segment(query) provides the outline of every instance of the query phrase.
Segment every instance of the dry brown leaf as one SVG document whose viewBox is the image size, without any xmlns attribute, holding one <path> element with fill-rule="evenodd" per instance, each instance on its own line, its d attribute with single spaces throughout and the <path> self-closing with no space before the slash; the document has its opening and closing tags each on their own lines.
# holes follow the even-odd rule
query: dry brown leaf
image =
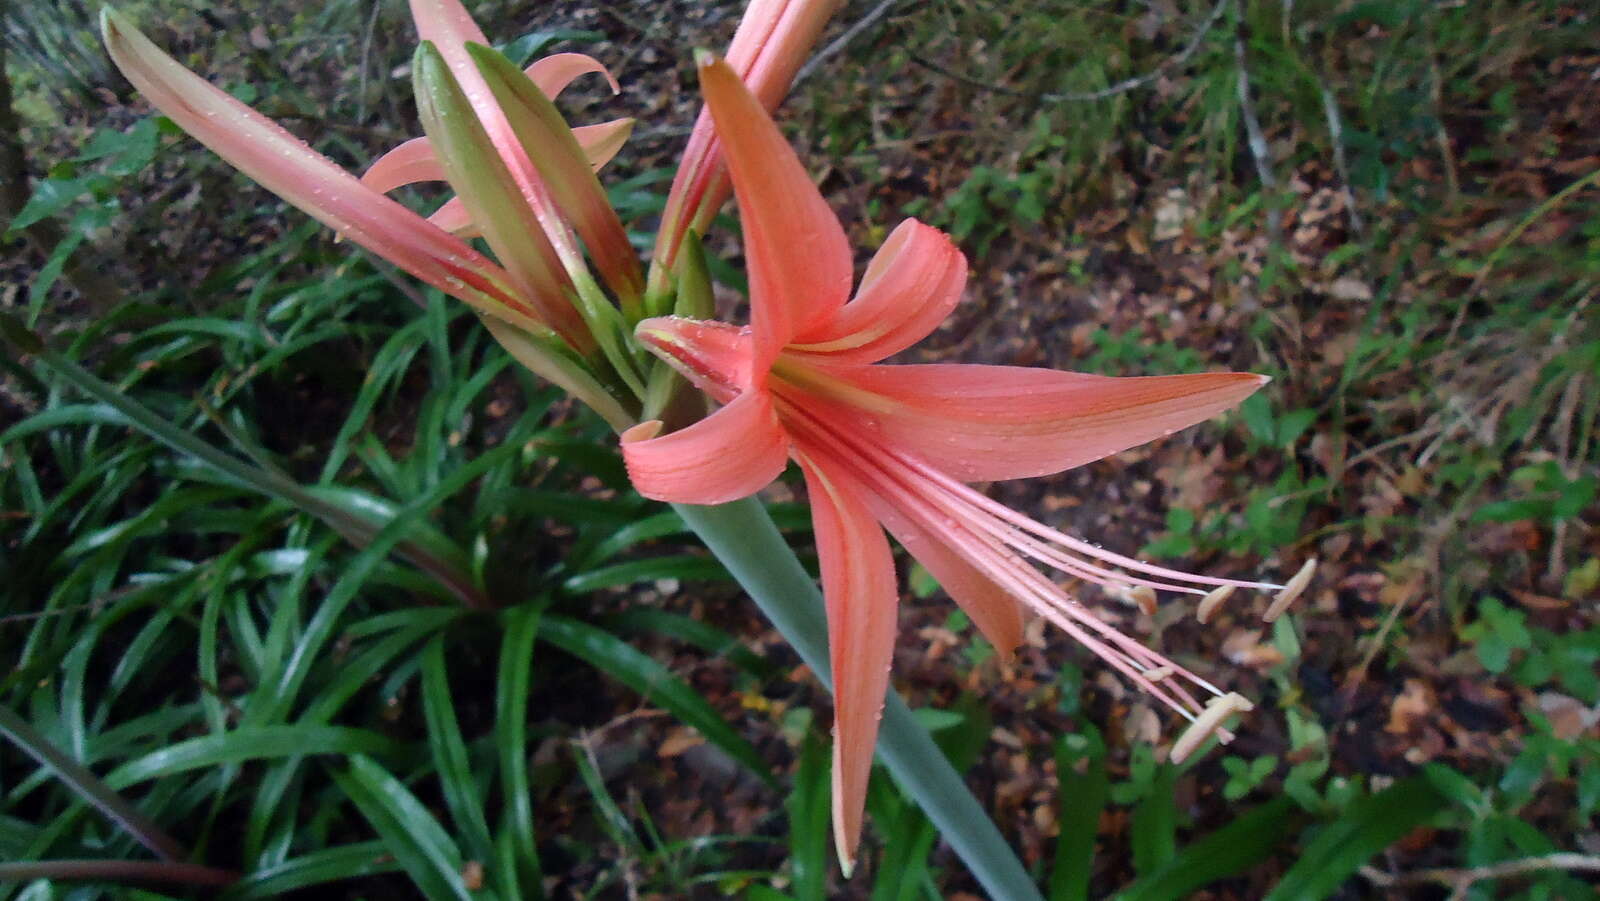
<svg viewBox="0 0 1600 901">
<path fill-rule="evenodd" d="M 1385 731 L 1398 735 L 1410 734 L 1421 725 L 1419 721 L 1431 718 L 1437 709 L 1437 700 L 1431 687 L 1419 679 L 1407 679 L 1403 691 L 1392 701 Z"/>
<path fill-rule="evenodd" d="M 687 727 L 678 727 L 671 730 L 666 738 L 659 747 L 657 753 L 664 758 L 672 758 L 680 755 L 691 748 L 704 744 L 705 740 L 699 733 Z"/>
</svg>

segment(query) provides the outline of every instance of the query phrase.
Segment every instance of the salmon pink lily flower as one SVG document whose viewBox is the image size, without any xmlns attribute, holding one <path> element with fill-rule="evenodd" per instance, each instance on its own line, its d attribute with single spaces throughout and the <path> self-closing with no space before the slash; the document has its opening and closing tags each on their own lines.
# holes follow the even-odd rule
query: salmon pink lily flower
<svg viewBox="0 0 1600 901">
<path fill-rule="evenodd" d="M 833 823 L 838 856 L 848 873 L 859 840 L 865 794 L 896 635 L 897 582 L 886 530 L 941 583 L 1003 655 L 1021 643 L 1023 607 L 1059 627 L 1193 725 L 1173 749 L 1180 758 L 1250 704 L 1114 630 L 1034 566 L 1038 563 L 1072 578 L 1120 589 L 1154 604 L 1156 591 L 1202 595 L 1214 603 L 1237 587 L 1278 591 L 1284 586 L 1188 574 L 1116 554 L 1015 513 L 966 483 L 1052 474 L 1170 434 L 1233 407 L 1267 381 L 1261 376 L 1234 372 L 1127 379 L 1002 365 L 883 365 L 880 361 L 922 339 L 943 321 L 960 299 L 966 276 L 966 259 L 943 233 L 911 219 L 898 226 L 872 260 L 851 298 L 852 256 L 843 229 L 758 99 L 729 65 L 703 54 L 698 59 L 705 100 L 724 152 L 743 223 L 752 310 L 749 327 L 666 316 L 642 321 L 636 336 L 722 405 L 714 414 L 663 436 L 661 422 L 647 421 L 623 433 L 623 451 L 633 484 L 648 497 L 682 504 L 718 504 L 752 494 L 778 477 L 791 458 L 799 464 L 810 495 L 828 621 L 835 700 Z"/>
<path fill-rule="evenodd" d="M 427 283 L 472 305 L 498 340 L 525 366 L 583 400 L 619 430 L 636 420 L 620 397 L 632 368 L 617 349 L 621 320 L 597 289 L 582 260 L 579 238 L 623 304 L 636 303 L 642 278 L 624 232 L 592 172 L 611 155 L 630 123 L 614 121 L 575 135 L 547 97 L 583 73 L 604 70 L 596 61 L 566 53 L 535 63 L 526 76 L 490 49 L 475 43 L 483 37 L 457 0 L 417 0 L 413 5 L 424 43 L 419 55 L 419 103 L 434 134 L 409 142 L 380 160 L 362 181 L 279 126 L 175 62 L 110 6 L 102 10 L 102 32 L 109 54 L 132 84 L 174 122 L 252 179 L 350 239 Z M 401 183 L 448 176 L 463 202 L 429 221 L 381 193 Z M 499 260 L 480 253 L 451 230 L 483 232 Z M 614 372 L 594 356 L 597 339 Z M 443 140 L 455 154 L 435 152 Z"/>
<path fill-rule="evenodd" d="M 538 223 L 537 248 L 547 270 L 576 276 L 587 271 L 573 233 L 574 229 L 595 259 L 596 267 L 619 298 L 631 304 L 641 289 L 638 261 L 622 225 L 591 174 L 622 147 L 633 121 L 624 119 L 571 130 L 576 147 L 550 147 L 551 136 L 543 136 L 540 155 L 529 155 L 520 131 L 507 116 L 500 96 L 484 77 L 470 45 L 488 45 L 488 40 L 458 0 L 411 0 L 410 4 L 420 39 L 435 45 Z M 405 142 L 375 162 L 361 180 L 383 192 L 414 182 L 448 180 L 447 158 L 440 158 L 428 136 Z M 562 53 L 538 60 L 525 71 L 547 103 L 581 74 L 604 74 L 615 93 L 619 86 L 602 64 L 584 54 Z M 470 197 L 450 200 L 430 218 L 440 226 L 455 232 L 480 231 L 483 224 L 471 221 Z M 574 170 L 574 164 L 588 165 L 590 171 Z"/>
<path fill-rule="evenodd" d="M 776 109 L 829 18 L 840 5 L 840 0 L 751 0 L 724 57 L 769 114 Z M 651 290 L 660 295 L 665 289 L 658 282 L 675 269 L 678 250 L 689 231 L 703 233 L 731 192 L 724 151 L 708 110 L 701 110 L 670 189 L 655 247 Z"/>
</svg>

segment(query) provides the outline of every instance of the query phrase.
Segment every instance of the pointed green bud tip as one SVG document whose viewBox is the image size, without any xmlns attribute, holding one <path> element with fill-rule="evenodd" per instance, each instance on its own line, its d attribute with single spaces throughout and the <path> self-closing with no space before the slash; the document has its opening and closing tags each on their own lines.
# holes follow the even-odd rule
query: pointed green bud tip
<svg viewBox="0 0 1600 901">
<path fill-rule="evenodd" d="M 466 52 L 480 68 L 487 63 L 505 59 L 504 54 L 490 46 L 475 42 L 467 41 L 465 45 Z"/>
<path fill-rule="evenodd" d="M 114 7 L 107 5 L 100 9 L 99 24 L 103 41 L 109 42 L 115 29 L 119 26 L 121 17 Z"/>
<path fill-rule="evenodd" d="M 423 116 L 425 121 L 432 115 L 440 115 L 455 107 L 459 90 L 447 62 L 433 41 L 424 40 L 419 43 L 413 56 L 412 69 L 413 90 L 420 111 L 426 111 Z"/>
<path fill-rule="evenodd" d="M 709 66 L 715 62 L 716 58 L 712 52 L 704 48 L 695 48 L 694 52 L 694 59 L 697 67 L 704 68 Z"/>
<path fill-rule="evenodd" d="M 443 64 L 444 61 L 435 44 L 430 40 L 422 40 L 418 44 L 413 57 L 413 68 L 420 68 L 424 63 L 431 64 Z"/>
</svg>

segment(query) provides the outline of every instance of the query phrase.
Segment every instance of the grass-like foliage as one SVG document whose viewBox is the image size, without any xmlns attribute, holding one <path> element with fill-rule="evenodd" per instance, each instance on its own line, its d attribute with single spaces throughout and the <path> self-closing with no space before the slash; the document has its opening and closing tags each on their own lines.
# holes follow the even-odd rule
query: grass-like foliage
<svg viewBox="0 0 1600 901">
<path fill-rule="evenodd" d="M 906 212 L 949 230 L 974 260 L 975 284 L 940 353 L 1125 375 L 1231 366 L 1276 379 L 1212 434 L 1216 456 L 1179 441 L 1061 477 L 1026 499 L 1062 518 L 1113 524 L 1155 559 L 1197 558 L 1236 571 L 1319 555 L 1324 575 L 1300 612 L 1267 627 L 1245 613 L 1206 630 L 1166 613 L 1136 623 L 1191 661 L 1227 660 L 1260 703 L 1233 747 L 1172 766 L 1140 739 L 1147 711 L 1041 638 L 1008 671 L 946 602 L 909 608 L 901 626 L 930 650 L 906 674 L 924 724 L 985 800 L 1049 898 L 1328 897 L 1587 898 L 1600 800 L 1600 504 L 1600 151 L 1591 13 L 1572 3 L 1093 2 L 897 4 L 800 87 L 785 114 L 861 247 Z M 84 8 L 6 12 L 5 155 L 7 267 L 0 316 L 0 897 L 260 897 L 934 899 L 974 888 L 929 821 L 887 778 L 873 781 L 862 875 L 843 883 L 832 864 L 824 701 L 672 509 L 633 494 L 607 427 L 515 364 L 468 313 L 284 212 L 138 107 L 81 41 Z M 227 89 L 264 107 L 312 137 L 318 148 L 357 165 L 409 133 L 404 4 L 286 3 L 258 22 L 162 0 L 144 4 L 172 47 L 204 45 Z M 483 3 L 515 57 L 582 48 L 622 70 L 625 103 L 658 111 L 606 180 L 632 239 L 645 247 L 696 99 L 655 70 L 717 40 L 722 4 L 624 4 L 600 14 Z M 712 275 L 736 294 L 735 246 L 708 240 Z M 805 509 L 779 502 L 772 512 L 806 559 Z M 914 596 L 940 596 L 926 572 L 910 572 Z M 876 5 L 849 4 L 832 38 Z"/>
</svg>

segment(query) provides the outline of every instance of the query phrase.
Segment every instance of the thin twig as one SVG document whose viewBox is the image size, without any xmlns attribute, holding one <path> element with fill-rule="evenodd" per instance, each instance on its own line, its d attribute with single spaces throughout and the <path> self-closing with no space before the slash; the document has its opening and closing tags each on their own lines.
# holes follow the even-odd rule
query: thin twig
<svg viewBox="0 0 1600 901">
<path fill-rule="evenodd" d="M 909 52 L 908 57 L 912 62 L 935 73 L 972 87 L 996 93 L 1025 98 L 1040 99 L 1040 97 L 1027 92 L 996 84 L 982 81 L 952 70 L 925 58 L 914 52 Z"/>
<path fill-rule="evenodd" d="M 1042 102 L 1089 102 L 1103 100 L 1147 86 L 1163 75 L 1184 65 L 1194 55 L 1232 0 L 1220 0 L 1200 24 L 1182 49 L 1144 74 L 1128 78 L 1101 89 L 1078 92 L 1056 92 L 1036 94 L 984 81 L 953 71 L 913 53 L 909 58 L 915 63 L 943 76 L 976 88 L 1006 95 L 1029 98 Z"/>
<path fill-rule="evenodd" d="M 1360 873 L 1378 887 L 1387 887 L 1405 885 L 1438 884 L 1451 889 L 1450 901 L 1466 897 L 1468 890 L 1477 882 L 1513 877 L 1548 871 L 1581 872 L 1600 872 L 1600 856 L 1571 853 L 1555 853 L 1548 855 L 1510 860 L 1477 867 L 1455 869 L 1439 868 L 1393 874 L 1385 873 L 1370 866 L 1361 868 Z"/>
<path fill-rule="evenodd" d="M 1438 61 L 1434 30 L 1431 19 L 1424 17 L 1424 29 L 1428 44 L 1428 61 L 1430 69 L 1430 79 L 1429 92 L 1435 120 L 1434 137 L 1444 165 L 1448 195 L 1448 209 L 1452 214 L 1458 210 L 1461 202 L 1461 192 L 1457 161 L 1449 135 L 1445 127 L 1442 93 L 1442 78 Z"/>
<path fill-rule="evenodd" d="M 1578 467 L 1575 459 L 1570 454 L 1578 402 L 1587 378 L 1585 372 L 1579 371 L 1569 377 L 1558 405 L 1557 412 L 1552 428 L 1555 438 L 1557 464 L 1561 472 L 1562 477 L 1570 481 L 1578 477 Z M 1570 520 L 1562 517 L 1554 525 L 1546 571 L 1544 577 L 1550 584 L 1560 585 L 1565 574 L 1565 562 L 1564 553 Z"/>
<path fill-rule="evenodd" d="M 1231 0 L 1220 0 L 1200 25 L 1182 50 L 1143 75 L 1129 78 L 1102 89 L 1084 92 L 1062 92 L 1042 95 L 1039 99 L 1052 102 L 1077 102 L 1102 100 L 1146 86 L 1171 69 L 1182 66 L 1197 52 L 1207 34 L 1220 18 Z"/>
<path fill-rule="evenodd" d="M 180 862 L 189 856 L 186 848 L 76 759 L 50 742 L 27 721 L 7 707 L 0 706 L 0 738 L 9 741 L 64 783 L 79 798 L 95 807 L 108 819 L 167 863 Z"/>
<path fill-rule="evenodd" d="M 1247 133 L 1248 143 L 1259 179 L 1264 190 L 1275 195 L 1278 182 L 1271 165 L 1270 149 L 1254 107 L 1247 63 L 1245 44 L 1242 36 L 1236 34 L 1234 42 L 1237 76 L 1237 95 L 1240 105 L 1240 113 Z M 1268 203 L 1268 228 L 1274 244 L 1281 243 L 1281 215 L 1275 204 Z"/>
<path fill-rule="evenodd" d="M 879 4 L 806 62 L 798 72 L 791 83 L 796 87 L 816 71 L 824 62 L 843 51 L 848 45 L 885 15 L 897 4 L 900 0 L 883 0 Z"/>
<path fill-rule="evenodd" d="M 370 56 L 379 15 L 383 5 L 379 0 L 374 0 L 363 38 L 358 69 L 359 80 L 357 93 L 358 107 L 356 122 L 366 121 L 367 85 Z"/>
<path fill-rule="evenodd" d="M 1364 224 L 1359 211 L 1353 190 L 1345 150 L 1342 139 L 1342 122 L 1335 97 L 1325 84 L 1319 84 L 1325 117 L 1327 122 L 1333 147 L 1335 168 L 1341 183 L 1341 190 L 1345 200 L 1346 210 L 1352 231 L 1359 236 L 1364 235 Z"/>
<path fill-rule="evenodd" d="M 21 883 L 39 879 L 70 881 L 168 882 L 201 886 L 225 886 L 239 880 L 239 873 L 201 865 L 175 861 L 74 859 L 0 863 L 0 881 Z"/>
</svg>

